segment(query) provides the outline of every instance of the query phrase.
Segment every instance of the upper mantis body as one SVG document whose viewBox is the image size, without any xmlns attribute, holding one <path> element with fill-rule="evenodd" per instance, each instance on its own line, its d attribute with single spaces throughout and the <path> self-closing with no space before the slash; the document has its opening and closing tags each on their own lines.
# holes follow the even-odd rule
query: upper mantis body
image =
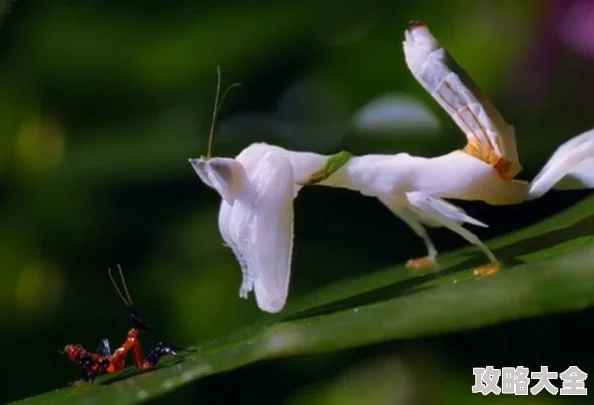
<svg viewBox="0 0 594 405">
<path fill-rule="evenodd" d="M 514 179 L 521 168 L 516 148 L 514 131 L 422 23 L 410 23 L 405 35 L 404 48 L 406 62 L 414 76 L 451 116 L 467 136 L 467 145 L 463 148 L 438 157 L 416 157 L 406 153 L 353 156 L 346 152 L 330 155 L 292 151 L 277 146 L 260 143 L 251 144 L 234 158 L 210 158 L 190 159 L 191 164 L 203 182 L 217 191 L 223 197 L 219 213 L 219 228 L 224 241 L 233 251 L 241 266 L 243 275 L 240 296 L 246 298 L 249 291 L 254 290 L 259 308 L 268 312 L 278 312 L 284 307 L 288 293 L 293 239 L 293 201 L 302 186 L 317 185 L 350 189 L 377 198 L 408 225 L 424 240 L 428 254 L 425 258 L 409 260 L 407 267 L 420 268 L 434 263 L 437 253 L 423 225 L 446 227 L 480 248 L 491 262 L 479 270 L 480 275 L 496 271 L 498 264 L 496 257 L 475 235 L 463 227 L 464 223 L 487 227 L 444 199 L 483 201 L 491 205 L 513 204 L 539 197 L 553 187 L 568 188 L 594 188 L 594 129 L 563 144 L 531 183 Z"/>
</svg>

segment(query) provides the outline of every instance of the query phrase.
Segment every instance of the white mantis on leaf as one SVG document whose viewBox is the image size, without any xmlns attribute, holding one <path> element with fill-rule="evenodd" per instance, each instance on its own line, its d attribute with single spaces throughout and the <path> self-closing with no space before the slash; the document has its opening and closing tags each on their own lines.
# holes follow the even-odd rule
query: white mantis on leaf
<svg viewBox="0 0 594 405">
<path fill-rule="evenodd" d="M 239 261 L 244 276 L 239 294 L 243 299 L 253 290 L 259 307 L 266 312 L 280 312 L 284 306 L 288 295 L 293 241 L 293 201 L 302 186 L 317 185 L 350 189 L 378 199 L 409 226 L 425 243 L 428 256 L 407 261 L 407 268 L 418 269 L 436 264 L 437 252 L 424 226 L 448 228 L 479 248 L 489 259 L 490 263 L 475 270 L 477 275 L 490 275 L 499 269 L 498 259 L 477 236 L 461 225 L 487 226 L 445 199 L 455 199 L 486 202 L 491 205 L 515 204 L 541 196 L 552 188 L 594 188 L 594 130 L 583 133 L 560 146 L 542 170 L 531 183 L 514 179 L 521 169 L 516 147 L 514 131 L 466 74 L 435 39 L 423 23 L 413 21 L 405 32 L 404 51 L 407 64 L 416 79 L 440 104 L 464 132 L 468 142 L 464 148 L 434 158 L 416 157 L 406 153 L 353 156 L 345 151 L 332 155 L 292 151 L 277 146 L 260 143 L 252 143 L 234 158 L 210 158 L 214 121 L 219 107 L 215 104 L 207 157 L 189 160 L 201 180 L 220 194 L 222 199 L 219 215 L 220 233 Z"/>
</svg>

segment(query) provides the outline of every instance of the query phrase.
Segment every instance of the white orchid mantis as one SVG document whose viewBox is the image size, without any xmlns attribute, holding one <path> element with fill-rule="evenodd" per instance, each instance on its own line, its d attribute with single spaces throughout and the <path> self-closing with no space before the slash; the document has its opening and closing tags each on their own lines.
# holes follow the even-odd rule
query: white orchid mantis
<svg viewBox="0 0 594 405">
<path fill-rule="evenodd" d="M 251 144 L 234 158 L 211 158 L 212 126 L 209 141 L 208 156 L 189 160 L 201 180 L 220 194 L 222 199 L 219 215 L 220 233 L 239 261 L 243 275 L 239 296 L 244 298 L 253 290 L 259 307 L 266 312 L 281 312 L 287 299 L 291 267 L 293 236 L 293 201 L 301 187 L 311 185 L 346 188 L 377 198 L 410 227 L 425 243 L 428 256 L 407 261 L 407 268 L 418 269 L 435 264 L 437 252 L 424 226 L 448 228 L 479 248 L 487 257 L 490 263 L 477 269 L 476 274 L 487 275 L 497 271 L 500 262 L 479 238 L 461 225 L 487 226 L 444 199 L 455 199 L 486 202 L 491 205 L 515 204 L 541 196 L 552 188 L 594 188 L 594 129 L 563 144 L 531 183 L 514 179 L 521 169 L 516 147 L 514 130 L 483 95 L 467 74 L 458 66 L 422 23 L 413 21 L 405 32 L 404 50 L 406 62 L 414 76 L 451 116 L 466 135 L 468 141 L 465 147 L 442 156 L 430 158 L 412 156 L 406 153 L 353 156 L 345 151 L 332 155 L 292 151 L 263 143 Z M 215 101 L 213 125 L 218 108 Z"/>
</svg>

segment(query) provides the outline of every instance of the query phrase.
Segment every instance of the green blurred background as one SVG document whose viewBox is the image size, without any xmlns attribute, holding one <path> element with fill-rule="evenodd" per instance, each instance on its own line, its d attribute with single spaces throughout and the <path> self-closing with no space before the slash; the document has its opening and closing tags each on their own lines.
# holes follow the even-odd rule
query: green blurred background
<svg viewBox="0 0 594 405">
<path fill-rule="evenodd" d="M 145 338 L 149 344 L 165 338 L 182 346 L 202 341 L 266 315 L 258 311 L 253 299 L 239 300 L 240 270 L 229 249 L 223 246 L 217 227 L 218 195 L 201 183 L 186 160 L 204 154 L 216 87 L 216 65 L 221 65 L 224 85 L 242 82 L 224 102 L 214 144 L 214 155 L 233 156 L 253 141 L 268 141 L 288 148 L 328 153 L 344 148 L 356 154 L 405 151 L 430 157 L 462 146 L 466 139 L 413 78 L 404 63 L 401 43 L 408 20 L 422 19 L 515 127 L 524 170 L 518 177 L 531 180 L 560 142 L 594 126 L 591 97 L 594 87 L 594 1 L 361 1 L 236 1 L 166 2 L 151 0 L 65 2 L 1 0 L 0 51 L 0 402 L 6 402 L 62 386 L 78 378 L 77 369 L 56 351 L 68 343 L 79 343 L 92 350 L 104 336 L 119 344 L 129 326 L 127 314 L 108 281 L 107 268 L 122 264 L 136 305 L 155 331 Z M 252 399 L 263 404 L 316 404 L 519 403 L 579 403 L 579 399 L 541 395 L 528 398 L 471 396 L 472 366 L 548 366 L 559 373 L 572 364 L 589 373 L 594 363 L 591 352 L 593 310 L 574 314 L 513 323 L 479 331 L 383 345 L 332 354 L 267 362 L 202 380 L 156 402 L 210 404 Z M 303 190 L 295 203 L 296 216 L 293 273 L 289 300 L 330 282 L 376 270 L 425 253 L 421 240 L 377 201 L 347 191 L 313 188 Z M 540 200 L 513 207 L 489 207 L 481 203 L 460 203 L 471 215 L 492 226 L 477 233 L 485 239 L 525 226 L 571 205 L 589 192 L 552 192 Z M 446 251 L 466 244 L 447 230 L 430 231 L 439 250 Z M 388 108 L 361 116 L 361 109 L 380 97 Z"/>
</svg>

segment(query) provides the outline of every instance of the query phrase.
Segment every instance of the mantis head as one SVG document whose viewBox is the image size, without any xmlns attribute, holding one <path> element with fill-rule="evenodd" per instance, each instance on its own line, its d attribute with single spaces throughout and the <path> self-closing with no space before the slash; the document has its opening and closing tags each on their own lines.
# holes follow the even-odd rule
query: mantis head
<svg viewBox="0 0 594 405">
<path fill-rule="evenodd" d="M 227 203 L 232 205 L 235 200 L 235 196 L 241 193 L 246 182 L 246 172 L 244 166 L 233 158 L 198 158 L 189 160 L 193 168 L 201 180 L 208 186 L 216 190 Z"/>
</svg>

